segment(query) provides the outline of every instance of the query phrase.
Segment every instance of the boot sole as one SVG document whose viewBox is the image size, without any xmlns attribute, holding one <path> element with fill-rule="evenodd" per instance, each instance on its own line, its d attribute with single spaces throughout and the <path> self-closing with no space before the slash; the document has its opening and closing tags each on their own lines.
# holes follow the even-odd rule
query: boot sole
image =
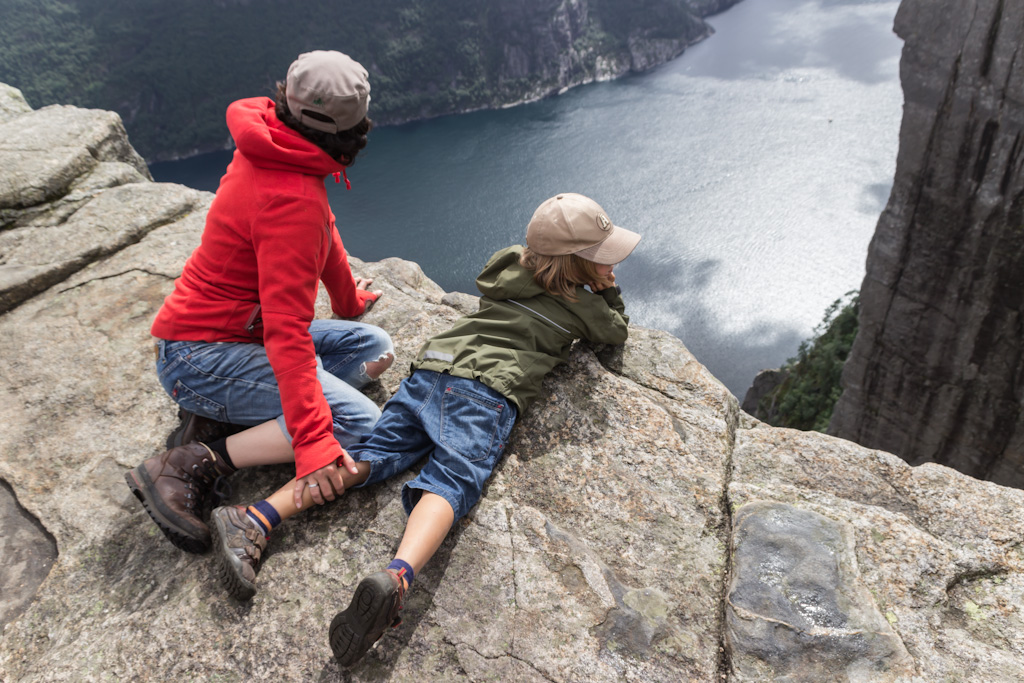
<svg viewBox="0 0 1024 683">
<path fill-rule="evenodd" d="M 329 641 L 334 655 L 340 666 L 347 667 L 357 663 L 374 643 L 379 640 L 387 629 L 388 624 L 374 624 L 375 619 L 386 607 L 394 591 L 393 583 L 388 576 L 372 575 L 363 579 L 358 586 L 348 608 L 336 614 L 331 623 L 329 633 Z"/>
<path fill-rule="evenodd" d="M 139 468 L 128 471 L 125 475 L 126 482 L 131 491 L 142 504 L 145 510 L 154 522 L 171 543 L 183 551 L 195 554 L 202 554 L 208 550 L 210 543 L 209 538 L 197 537 L 175 523 L 172 518 L 172 514 L 158 497 L 150 495 L 149 490 L 152 484 L 147 473 Z"/>
<path fill-rule="evenodd" d="M 211 517 L 212 524 L 211 531 L 214 545 L 218 551 L 216 574 L 222 584 L 229 594 L 236 599 L 244 602 L 250 600 L 256 593 L 256 586 L 241 575 L 241 562 L 231 551 L 226 542 L 227 530 L 223 528 L 221 518 L 214 513 Z"/>
</svg>

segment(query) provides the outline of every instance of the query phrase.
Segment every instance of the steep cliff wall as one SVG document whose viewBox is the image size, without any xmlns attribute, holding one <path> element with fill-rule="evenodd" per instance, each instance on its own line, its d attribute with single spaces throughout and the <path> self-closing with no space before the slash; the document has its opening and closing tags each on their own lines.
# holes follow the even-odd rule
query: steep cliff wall
<svg viewBox="0 0 1024 683">
<path fill-rule="evenodd" d="M 906 41 L 900 71 L 906 100 L 894 188 L 871 243 L 860 298 L 859 331 L 843 375 L 843 391 L 830 424 L 829 433 L 896 453 L 912 463 L 939 462 L 977 477 L 1024 487 L 1024 175 L 1024 3 L 1007 0 L 904 0 L 896 19 L 896 32 Z"/>
<path fill-rule="evenodd" d="M 168 544 L 124 484 L 124 471 L 160 449 L 176 410 L 155 379 L 149 324 L 198 239 L 212 195 L 149 180 L 139 172 L 116 115 L 61 106 L 31 111 L 16 92 L 0 84 L 0 140 L 32 130 L 32 144 L 0 146 L 0 248 L 0 287 L 10 307 L 0 318 L 0 478 L 57 543 L 54 566 L 26 561 L 21 550 L 40 536 L 16 532 L 24 511 L 0 504 L 4 566 L 0 582 L 0 681 L 203 680 L 258 681 L 513 681 L 532 682 L 824 681 L 1017 683 L 1024 668 L 1024 492 L 978 481 L 939 465 L 912 467 L 893 455 L 817 433 L 771 428 L 740 412 L 732 395 L 672 335 L 633 326 L 625 347 L 596 349 L 582 343 L 546 381 L 538 403 L 522 416 L 480 503 L 456 526 L 408 595 L 401 625 L 356 668 L 340 671 L 327 645 L 327 625 L 362 576 L 391 557 L 405 523 L 398 494 L 409 473 L 305 512 L 276 529 L 255 598 L 244 606 L 227 597 L 215 577 L 214 557 L 185 554 Z M 367 264 L 351 256 L 356 274 L 373 278 L 385 295 L 365 319 L 390 331 L 398 362 L 368 393 L 380 402 L 393 393 L 421 342 L 477 306 L 476 296 L 444 292 L 413 263 L 396 259 Z M 233 504 L 255 499 L 292 477 L 290 466 L 248 469 L 231 477 Z M 331 314 L 323 296 L 317 313 Z"/>
</svg>

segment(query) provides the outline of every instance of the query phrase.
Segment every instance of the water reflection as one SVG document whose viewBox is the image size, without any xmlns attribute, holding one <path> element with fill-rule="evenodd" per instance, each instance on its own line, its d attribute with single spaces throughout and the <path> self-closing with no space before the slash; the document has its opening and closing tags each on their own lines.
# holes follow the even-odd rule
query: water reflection
<svg viewBox="0 0 1024 683">
<path fill-rule="evenodd" d="M 482 112 L 375 130 L 365 153 L 351 171 L 352 191 L 328 181 L 328 190 L 347 249 L 366 261 L 396 256 L 417 261 L 444 289 L 474 292 L 473 279 L 491 252 L 523 239 L 526 223 L 537 204 L 557 192 L 579 192 L 597 198 L 614 221 L 645 236 L 637 252 L 617 269 L 634 323 L 671 331 L 739 397 L 760 369 L 777 366 L 795 353 L 833 300 L 860 285 L 868 243 L 891 188 L 902 99 L 896 75 L 901 44 L 890 31 L 898 0 L 746 0 L 711 20 L 718 33 L 671 63 L 644 74 L 572 90 L 559 97 L 506 110 Z M 218 178 L 228 160 L 226 155 L 212 165 Z"/>
<path fill-rule="evenodd" d="M 893 37 L 878 29 L 882 24 L 891 27 L 896 4 L 890 0 L 812 0 L 796 3 L 791 0 L 756 0 L 757 10 L 746 8 L 742 13 L 756 16 L 736 18 L 738 13 L 728 13 L 710 20 L 720 34 L 728 33 L 729 51 L 696 46 L 688 70 L 691 74 L 732 80 L 770 77 L 798 69 L 832 69 L 845 78 L 868 84 L 886 82 L 892 79 Z"/>
</svg>

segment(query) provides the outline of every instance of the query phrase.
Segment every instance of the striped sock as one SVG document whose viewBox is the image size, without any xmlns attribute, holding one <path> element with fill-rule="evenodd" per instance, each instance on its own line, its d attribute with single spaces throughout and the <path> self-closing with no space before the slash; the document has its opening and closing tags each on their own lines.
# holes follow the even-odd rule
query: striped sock
<svg viewBox="0 0 1024 683">
<path fill-rule="evenodd" d="M 387 569 L 395 572 L 400 577 L 404 577 L 407 586 L 411 587 L 415 576 L 415 574 L 411 566 L 405 561 L 396 558 L 388 565 Z"/>
<path fill-rule="evenodd" d="M 281 523 L 281 519 L 279 514 L 267 500 L 263 500 L 247 507 L 247 514 L 250 519 L 260 527 L 265 537 L 268 538 L 272 529 Z"/>
</svg>

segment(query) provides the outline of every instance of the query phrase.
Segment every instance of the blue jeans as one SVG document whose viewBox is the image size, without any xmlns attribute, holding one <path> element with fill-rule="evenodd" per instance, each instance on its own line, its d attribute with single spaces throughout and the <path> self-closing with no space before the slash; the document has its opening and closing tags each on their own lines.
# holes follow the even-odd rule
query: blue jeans
<svg viewBox="0 0 1024 683">
<path fill-rule="evenodd" d="M 158 340 L 157 372 L 163 389 L 185 410 L 218 421 L 241 425 L 256 425 L 275 418 L 290 443 L 291 437 L 283 418 L 279 389 L 264 348 L 261 344 L 238 342 L 199 342 Z M 309 329 L 317 356 L 317 376 L 332 413 L 335 436 L 343 448 L 348 448 L 373 426 L 380 416 L 380 409 L 358 390 L 370 381 L 364 365 L 394 351 L 391 339 L 385 331 L 373 325 L 343 320 L 314 320 Z"/>
<path fill-rule="evenodd" d="M 348 450 L 353 460 L 371 463 L 370 475 L 363 486 L 382 481 L 406 470 L 426 455 L 430 456 L 417 476 L 402 487 L 402 503 L 408 515 L 425 490 L 444 498 L 453 507 L 456 521 L 466 515 L 479 500 L 483 487 L 502 455 L 516 418 L 516 409 L 504 396 L 478 381 L 425 370 L 417 370 L 401 383 L 399 390 L 386 404 L 381 418 L 372 430 Z"/>
</svg>

